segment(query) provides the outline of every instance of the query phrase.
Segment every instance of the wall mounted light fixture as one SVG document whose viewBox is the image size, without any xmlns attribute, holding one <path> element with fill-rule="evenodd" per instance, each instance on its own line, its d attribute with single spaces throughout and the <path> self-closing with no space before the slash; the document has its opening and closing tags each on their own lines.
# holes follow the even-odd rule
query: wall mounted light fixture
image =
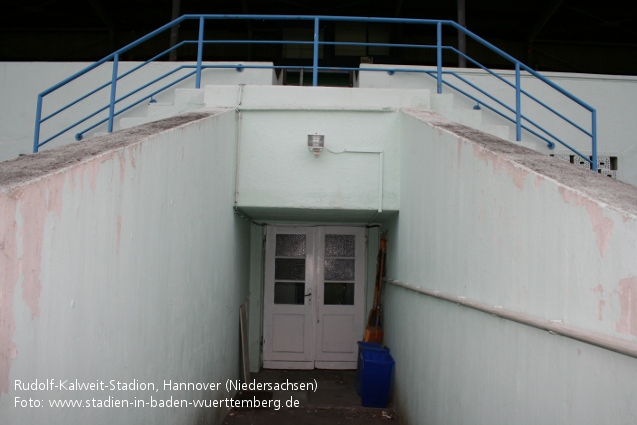
<svg viewBox="0 0 637 425">
<path fill-rule="evenodd" d="M 308 148 L 313 154 L 317 159 L 324 148 L 324 135 L 313 134 L 315 135 L 308 135 Z"/>
</svg>

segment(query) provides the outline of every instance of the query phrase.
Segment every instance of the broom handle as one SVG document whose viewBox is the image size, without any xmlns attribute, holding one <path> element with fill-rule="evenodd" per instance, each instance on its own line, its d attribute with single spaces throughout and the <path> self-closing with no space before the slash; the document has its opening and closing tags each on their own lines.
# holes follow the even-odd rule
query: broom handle
<svg viewBox="0 0 637 425">
<path fill-rule="evenodd" d="M 375 293 L 375 298 L 379 298 L 375 300 L 376 312 L 376 321 L 375 326 L 378 327 L 380 319 L 380 300 L 382 288 L 382 283 L 384 271 L 384 267 L 386 250 L 386 239 L 383 237 L 380 242 L 380 263 L 378 272 L 377 281 L 377 287 Z"/>
</svg>

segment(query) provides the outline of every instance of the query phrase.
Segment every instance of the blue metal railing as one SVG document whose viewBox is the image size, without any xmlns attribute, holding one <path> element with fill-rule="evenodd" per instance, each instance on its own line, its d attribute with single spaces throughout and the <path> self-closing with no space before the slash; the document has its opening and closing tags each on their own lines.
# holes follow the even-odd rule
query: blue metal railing
<svg viewBox="0 0 637 425">
<path fill-rule="evenodd" d="M 69 131 L 78 128 L 75 138 L 80 141 L 84 134 L 104 124 L 109 132 L 113 131 L 115 118 L 130 109 L 185 80 L 195 76 L 194 88 L 201 88 L 202 70 L 214 68 L 235 68 L 239 71 L 248 68 L 282 69 L 312 71 L 312 86 L 318 86 L 318 74 L 322 71 L 340 71 L 421 73 L 435 79 L 437 93 L 442 94 L 444 85 L 448 87 L 505 119 L 515 124 L 517 141 L 521 141 L 523 131 L 542 140 L 552 149 L 559 143 L 590 163 L 594 171 L 597 167 L 596 110 L 543 76 L 506 53 L 453 21 L 443 20 L 325 16 L 248 15 L 184 15 L 109 55 L 39 94 L 37 104 L 33 151 L 37 153 L 41 146 Z M 402 68 L 398 66 L 368 67 L 333 67 L 319 66 L 319 46 L 357 46 L 412 49 L 436 49 L 436 70 L 424 68 Z M 203 64 L 203 47 L 209 44 L 256 44 L 305 45 L 313 47 L 312 66 L 286 66 L 239 64 L 234 65 L 214 64 Z M 367 43 L 342 41 L 320 41 L 320 22 L 355 22 L 435 26 L 436 44 Z M 205 35 L 205 21 L 210 20 L 240 20 L 308 21 L 313 24 L 313 40 L 206 40 Z M 199 23 L 197 40 L 184 40 L 120 75 L 120 60 L 123 54 L 176 25 L 193 20 Z M 513 82 L 503 76 L 507 72 L 495 72 L 452 46 L 443 44 L 443 26 L 463 33 L 480 45 L 485 47 L 510 63 L 515 69 Z M 171 70 L 123 93 L 118 93 L 118 84 L 125 78 L 142 70 L 146 65 L 168 55 L 173 50 L 193 43 L 197 46 L 196 64 L 179 63 Z M 112 63 L 111 78 L 86 94 L 60 107 L 43 117 L 43 104 L 44 98 L 108 63 Z M 481 87 L 456 71 L 443 70 L 443 51 L 449 52 L 465 59 L 514 92 L 514 104 L 509 104 L 496 94 Z M 545 85 L 553 94 L 558 93 L 581 108 L 589 117 L 590 127 L 578 124 L 564 113 L 522 88 L 522 72 Z M 87 100 L 92 96 L 110 88 L 107 103 L 58 131 L 41 141 L 41 128 L 44 123 Z M 592 157 L 586 156 L 549 128 L 528 115 L 522 108 L 522 99 L 530 100 L 545 113 L 590 141 Z"/>
</svg>

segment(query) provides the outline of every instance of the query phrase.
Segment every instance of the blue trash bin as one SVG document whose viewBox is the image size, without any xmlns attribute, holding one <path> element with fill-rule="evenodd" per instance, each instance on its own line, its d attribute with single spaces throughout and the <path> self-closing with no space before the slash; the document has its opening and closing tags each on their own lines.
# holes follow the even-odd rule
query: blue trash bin
<svg viewBox="0 0 637 425">
<path fill-rule="evenodd" d="M 383 408 L 387 406 L 394 367 L 395 362 L 388 350 L 382 351 L 362 350 L 362 358 L 360 380 L 360 390 L 362 405 L 366 407 L 378 407 Z"/>
<path fill-rule="evenodd" d="M 360 384 L 361 380 L 361 374 L 363 358 L 363 352 L 366 351 L 384 352 L 389 353 L 389 348 L 383 347 L 379 344 L 374 342 L 370 342 L 358 341 L 359 351 L 358 349 L 357 366 L 357 392 L 360 396 L 361 392 Z"/>
</svg>

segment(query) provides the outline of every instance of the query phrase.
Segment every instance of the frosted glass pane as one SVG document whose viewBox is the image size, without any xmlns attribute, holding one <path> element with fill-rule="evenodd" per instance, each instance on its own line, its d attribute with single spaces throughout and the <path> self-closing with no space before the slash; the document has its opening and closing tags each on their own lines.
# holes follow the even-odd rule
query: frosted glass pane
<svg viewBox="0 0 637 425">
<path fill-rule="evenodd" d="M 324 280 L 332 280 L 330 281 L 339 280 L 355 280 L 355 259 L 325 259 Z"/>
<path fill-rule="evenodd" d="M 304 290 L 305 286 L 304 282 L 275 282 L 274 297 L 274 304 L 287 304 L 304 305 Z"/>
<path fill-rule="evenodd" d="M 354 289 L 355 287 L 353 282 L 349 283 L 331 282 L 325 282 L 324 287 L 324 305 L 354 305 Z"/>
<path fill-rule="evenodd" d="M 331 235 L 329 234 L 325 236 L 325 253 L 326 257 L 355 257 L 355 235 Z"/>
<path fill-rule="evenodd" d="M 306 235 L 302 234 L 276 234 L 276 243 L 275 256 L 294 257 L 305 257 Z"/>
<path fill-rule="evenodd" d="M 299 259 L 275 258 L 275 279 L 288 280 L 305 280 L 305 258 Z"/>
</svg>

